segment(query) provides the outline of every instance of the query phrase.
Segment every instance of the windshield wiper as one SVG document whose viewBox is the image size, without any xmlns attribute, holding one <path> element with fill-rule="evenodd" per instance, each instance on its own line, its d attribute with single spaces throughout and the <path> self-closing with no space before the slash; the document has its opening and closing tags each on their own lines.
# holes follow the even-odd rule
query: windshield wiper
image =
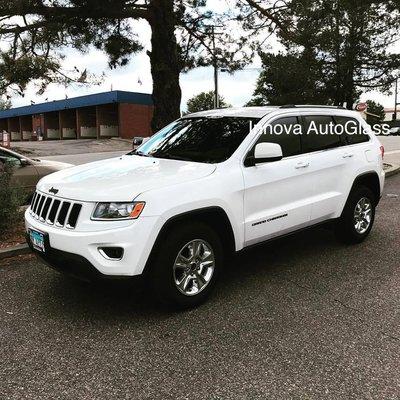
<svg viewBox="0 0 400 400">
<path fill-rule="evenodd" d="M 189 158 L 173 154 L 166 152 L 161 152 L 153 155 L 153 157 L 157 158 L 161 158 L 174 160 L 189 161 L 194 161 Z"/>
<path fill-rule="evenodd" d="M 152 157 L 152 156 L 148 154 L 141 151 L 134 150 L 134 151 L 128 153 L 127 155 L 135 155 L 145 157 Z"/>
</svg>

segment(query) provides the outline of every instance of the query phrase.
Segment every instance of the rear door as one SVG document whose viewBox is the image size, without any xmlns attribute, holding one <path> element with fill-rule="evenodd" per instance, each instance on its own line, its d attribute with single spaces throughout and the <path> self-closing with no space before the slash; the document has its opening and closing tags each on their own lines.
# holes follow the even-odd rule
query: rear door
<svg viewBox="0 0 400 400">
<path fill-rule="evenodd" d="M 305 133 L 302 137 L 302 144 L 303 152 L 308 154 L 310 162 L 310 173 L 312 173 L 314 184 L 311 212 L 311 223 L 314 224 L 337 216 L 338 204 L 342 204 L 347 193 L 347 186 L 345 181 L 348 168 L 348 161 L 345 156 L 346 152 L 344 135 L 336 135 L 335 122 L 331 115 L 303 115 L 304 130 Z"/>
<path fill-rule="evenodd" d="M 271 129 L 267 129 L 258 139 L 251 149 L 249 155 L 253 154 L 256 143 L 268 142 L 281 144 L 284 158 L 280 161 L 261 164 L 251 167 L 243 167 L 243 172 L 245 185 L 244 204 L 245 232 L 245 245 L 248 246 L 308 225 L 310 220 L 312 194 L 313 190 L 313 178 L 309 171 L 310 163 L 308 155 L 301 154 L 301 145 L 300 134 L 295 134 L 295 127 L 300 128 L 300 122 L 296 116 L 275 119 L 270 125 Z M 279 130 L 276 126 L 282 126 L 284 133 L 279 135 L 275 133 Z"/>
<path fill-rule="evenodd" d="M 377 149 L 378 145 L 374 144 L 374 142 L 366 132 L 367 127 L 362 125 L 360 121 L 355 118 L 342 116 L 333 116 L 337 126 L 340 126 L 344 133 L 344 138 L 346 146 L 342 149 L 342 156 L 345 160 L 347 171 L 343 177 L 343 183 L 347 201 L 347 196 L 353 185 L 355 177 L 364 172 L 366 165 L 370 164 L 375 165 L 380 162 L 381 158 L 380 153 Z M 342 207 L 344 207 L 344 202 Z"/>
</svg>

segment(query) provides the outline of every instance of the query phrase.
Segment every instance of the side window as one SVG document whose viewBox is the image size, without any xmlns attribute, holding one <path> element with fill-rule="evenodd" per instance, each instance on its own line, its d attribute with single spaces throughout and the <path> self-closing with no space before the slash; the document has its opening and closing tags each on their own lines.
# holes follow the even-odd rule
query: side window
<svg viewBox="0 0 400 400">
<path fill-rule="evenodd" d="M 303 153 L 315 152 L 339 147 L 343 145 L 341 135 L 334 134 L 334 122 L 332 116 L 304 116 L 304 132 L 302 136 L 302 143 Z"/>
<path fill-rule="evenodd" d="M 296 133 L 296 127 L 301 129 L 297 117 L 285 117 L 277 120 L 268 125 L 261 136 L 257 143 L 274 143 L 278 144 L 282 147 L 283 157 L 288 157 L 300 154 L 301 152 L 301 141 L 299 132 Z"/>
<path fill-rule="evenodd" d="M 343 131 L 348 145 L 357 144 L 367 142 L 370 140 L 369 136 L 364 131 L 362 126 L 359 121 L 353 118 L 339 116 L 335 116 L 334 118 L 336 125 L 340 126 L 340 131 L 344 130 Z"/>
</svg>

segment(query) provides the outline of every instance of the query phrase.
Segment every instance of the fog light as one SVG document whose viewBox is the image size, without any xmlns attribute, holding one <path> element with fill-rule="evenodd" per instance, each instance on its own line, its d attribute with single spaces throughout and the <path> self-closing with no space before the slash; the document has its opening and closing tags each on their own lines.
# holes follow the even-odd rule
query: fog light
<svg viewBox="0 0 400 400">
<path fill-rule="evenodd" d="M 124 253 L 124 249 L 120 247 L 102 247 L 98 249 L 101 255 L 105 258 L 109 260 L 118 261 L 122 259 Z"/>
</svg>

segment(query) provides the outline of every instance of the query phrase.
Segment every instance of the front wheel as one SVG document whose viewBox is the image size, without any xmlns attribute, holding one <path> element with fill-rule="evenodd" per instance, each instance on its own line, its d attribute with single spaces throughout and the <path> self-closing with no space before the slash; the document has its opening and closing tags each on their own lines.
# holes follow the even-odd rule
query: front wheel
<svg viewBox="0 0 400 400">
<path fill-rule="evenodd" d="M 223 254 L 221 242 L 217 234 L 208 226 L 199 222 L 192 222 L 184 225 L 180 225 L 170 230 L 167 236 L 158 249 L 154 262 L 151 267 L 150 282 L 155 293 L 161 301 L 179 308 L 190 308 L 195 307 L 202 303 L 208 298 L 215 286 L 223 261 Z"/>
<path fill-rule="evenodd" d="M 371 190 L 366 187 L 361 186 L 353 189 L 350 194 L 341 217 L 338 222 L 336 228 L 336 235 L 339 240 L 347 244 L 355 244 L 363 242 L 369 235 L 373 226 L 375 217 L 375 208 L 376 200 Z"/>
</svg>

